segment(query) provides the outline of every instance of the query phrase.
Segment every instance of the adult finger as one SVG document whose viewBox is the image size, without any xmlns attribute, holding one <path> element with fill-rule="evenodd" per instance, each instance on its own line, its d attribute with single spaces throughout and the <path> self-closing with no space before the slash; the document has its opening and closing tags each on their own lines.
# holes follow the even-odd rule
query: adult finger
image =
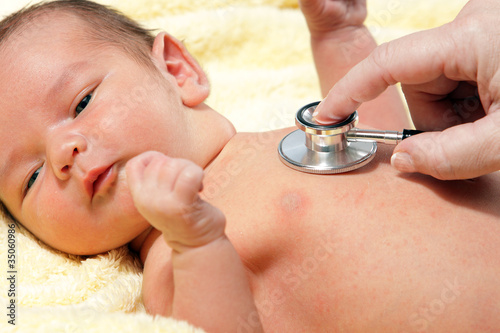
<svg viewBox="0 0 500 333">
<path fill-rule="evenodd" d="M 500 170 L 500 112 L 496 111 L 472 123 L 451 127 L 441 132 L 432 132 L 420 134 L 402 141 L 395 149 L 391 161 L 392 165 L 397 169 L 404 172 L 418 172 L 430 175 L 436 178 L 445 180 L 452 179 L 465 179 L 477 177 L 485 174 Z"/>
<path fill-rule="evenodd" d="M 403 85 L 403 91 L 406 97 L 407 104 L 411 112 L 413 123 L 417 129 L 427 131 L 436 131 L 467 122 L 472 122 L 486 115 L 482 105 L 476 86 L 464 81 L 457 81 L 448 79 L 444 75 L 433 81 L 422 85 Z"/>
<path fill-rule="evenodd" d="M 374 99 L 389 86 L 399 82 L 407 84 L 421 84 L 432 81 L 444 74 L 445 68 L 456 52 L 454 38 L 447 27 L 443 26 L 409 35 L 379 46 L 365 59 L 352 68 L 345 77 L 338 81 L 316 109 L 315 119 L 322 123 L 333 123 L 338 122 L 346 118 L 364 102 Z"/>
</svg>

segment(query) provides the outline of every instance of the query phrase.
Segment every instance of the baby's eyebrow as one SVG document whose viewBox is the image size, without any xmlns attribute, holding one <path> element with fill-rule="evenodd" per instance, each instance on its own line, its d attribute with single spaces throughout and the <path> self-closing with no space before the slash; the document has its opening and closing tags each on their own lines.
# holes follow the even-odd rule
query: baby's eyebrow
<svg viewBox="0 0 500 333">
<path fill-rule="evenodd" d="M 76 62 L 71 64 L 67 66 L 63 69 L 61 74 L 55 82 L 48 91 L 48 97 L 54 96 L 61 92 L 67 85 L 73 81 L 77 73 L 81 72 L 90 66 L 89 62 L 85 61 Z"/>
</svg>

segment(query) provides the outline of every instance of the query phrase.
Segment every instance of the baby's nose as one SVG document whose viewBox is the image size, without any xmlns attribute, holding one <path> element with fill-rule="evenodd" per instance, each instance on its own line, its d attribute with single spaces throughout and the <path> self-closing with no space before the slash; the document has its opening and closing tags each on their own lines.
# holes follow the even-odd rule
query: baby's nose
<svg viewBox="0 0 500 333">
<path fill-rule="evenodd" d="M 56 177 L 62 180 L 66 180 L 70 177 L 70 173 L 75 161 L 76 156 L 87 149 L 87 141 L 83 135 L 76 133 L 57 133 L 52 137 L 48 146 L 48 161 L 50 164 Z"/>
</svg>

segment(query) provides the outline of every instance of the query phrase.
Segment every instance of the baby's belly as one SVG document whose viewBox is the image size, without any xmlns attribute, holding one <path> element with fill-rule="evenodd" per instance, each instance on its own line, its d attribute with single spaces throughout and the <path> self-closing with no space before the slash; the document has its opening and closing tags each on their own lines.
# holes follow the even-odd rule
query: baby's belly
<svg viewBox="0 0 500 333">
<path fill-rule="evenodd" d="M 500 272 L 500 228 L 489 221 L 482 223 L 477 220 L 454 220 L 452 211 L 439 218 L 431 218 L 431 214 L 412 219 L 405 216 L 390 217 L 388 213 L 370 216 L 355 213 L 340 205 L 330 204 L 331 214 L 327 216 L 300 212 L 292 216 L 281 208 L 274 211 L 267 206 L 260 213 L 263 217 L 254 222 L 245 220 L 252 228 L 230 228 L 229 233 L 247 266 L 253 273 L 252 283 L 261 315 L 265 324 L 270 326 L 272 332 L 305 331 L 309 332 L 354 330 L 390 332 L 390 328 L 397 332 L 406 331 L 410 332 L 435 329 L 442 331 L 473 330 L 472 322 L 478 324 L 492 319 L 500 329 L 500 287 L 497 280 Z M 294 202 L 309 201 L 304 205 L 312 209 L 317 206 L 312 200 L 293 198 Z M 254 215 L 259 213 L 259 206 L 253 206 Z"/>
<path fill-rule="evenodd" d="M 378 160 L 359 172 L 332 176 L 322 176 L 303 174 L 284 167 L 271 151 L 263 150 L 225 184 L 224 189 L 210 201 L 225 212 L 228 222 L 227 232 L 251 273 L 252 284 L 263 324 L 272 332 L 309 331 L 420 331 L 475 330 L 470 324 L 494 324 L 500 309 L 500 288 L 497 282 L 500 275 L 500 233 L 498 204 L 500 184 L 495 176 L 471 182 L 438 182 L 426 177 L 398 175 L 386 162 L 388 158 L 383 151 Z M 243 326 L 252 324 L 250 319 Z"/>
</svg>

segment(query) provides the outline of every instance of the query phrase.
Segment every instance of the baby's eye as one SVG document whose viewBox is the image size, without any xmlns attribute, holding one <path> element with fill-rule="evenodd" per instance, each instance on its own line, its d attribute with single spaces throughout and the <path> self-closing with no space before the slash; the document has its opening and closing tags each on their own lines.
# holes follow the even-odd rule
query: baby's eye
<svg viewBox="0 0 500 333">
<path fill-rule="evenodd" d="M 83 98 L 81 102 L 77 105 L 75 110 L 76 114 L 77 117 L 87 106 L 89 104 L 92 97 L 92 93 L 91 93 L 89 94 Z"/>
<path fill-rule="evenodd" d="M 40 167 L 32 174 L 27 184 L 26 188 L 27 192 L 34 184 L 41 170 L 41 167 Z"/>
</svg>

